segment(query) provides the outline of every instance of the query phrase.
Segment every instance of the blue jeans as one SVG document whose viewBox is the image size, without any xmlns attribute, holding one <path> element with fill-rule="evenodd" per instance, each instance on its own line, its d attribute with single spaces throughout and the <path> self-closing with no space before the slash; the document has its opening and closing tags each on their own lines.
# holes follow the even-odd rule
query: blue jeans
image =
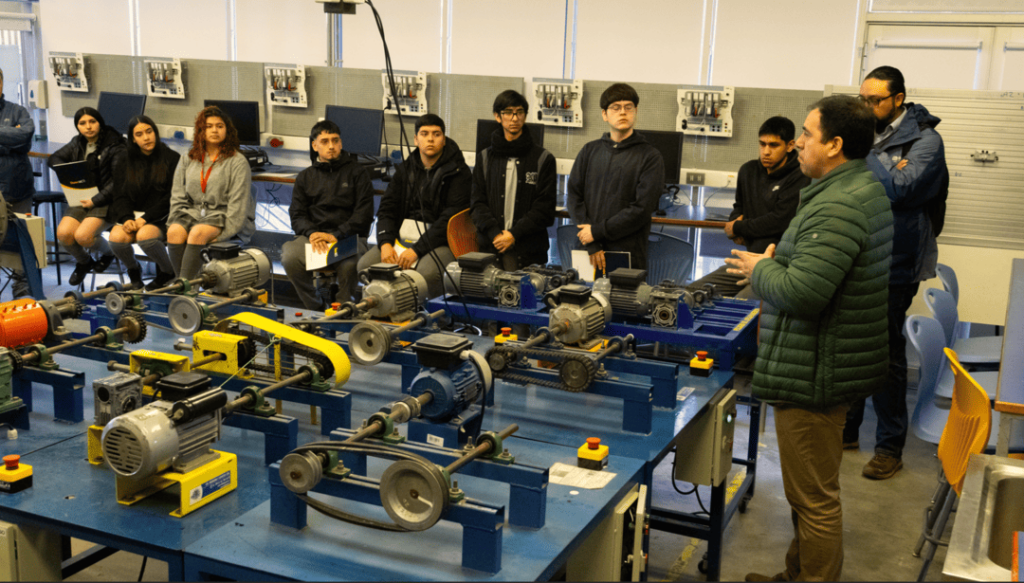
<svg viewBox="0 0 1024 583">
<path fill-rule="evenodd" d="M 908 425 L 908 413 L 906 401 L 907 385 L 907 373 L 906 340 L 903 334 L 903 329 L 907 311 L 918 291 L 920 283 L 890 285 L 888 300 L 889 364 L 885 386 L 871 397 L 878 420 L 876 431 L 875 452 L 888 454 L 898 458 L 902 456 L 902 451 L 906 440 Z M 850 404 L 843 436 L 843 443 L 858 441 L 860 424 L 863 420 L 865 401 L 861 400 Z"/>
</svg>

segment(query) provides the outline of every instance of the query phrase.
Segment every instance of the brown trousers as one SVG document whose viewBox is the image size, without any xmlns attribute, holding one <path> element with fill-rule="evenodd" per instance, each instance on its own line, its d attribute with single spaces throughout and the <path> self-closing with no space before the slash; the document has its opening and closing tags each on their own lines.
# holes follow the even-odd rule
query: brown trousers
<svg viewBox="0 0 1024 583">
<path fill-rule="evenodd" d="M 840 497 L 839 471 L 842 458 L 842 434 L 848 406 L 842 405 L 823 411 L 814 411 L 793 406 L 775 406 L 775 420 L 784 490 L 792 511 L 795 535 L 786 557 L 786 571 L 791 579 L 797 581 L 836 581 L 840 578 L 843 561 L 842 530 L 842 511 Z"/>
</svg>

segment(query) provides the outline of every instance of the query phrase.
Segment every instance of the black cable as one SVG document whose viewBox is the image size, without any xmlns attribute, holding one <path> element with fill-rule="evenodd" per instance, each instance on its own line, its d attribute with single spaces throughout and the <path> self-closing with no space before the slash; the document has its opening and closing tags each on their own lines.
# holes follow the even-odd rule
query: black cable
<svg viewBox="0 0 1024 583">
<path fill-rule="evenodd" d="M 698 503 L 703 511 L 694 514 L 704 514 L 710 517 L 710 514 L 704 506 L 701 500 L 699 492 L 696 485 L 694 485 L 694 489 Z"/>
<path fill-rule="evenodd" d="M 148 558 L 147 556 L 143 556 L 143 560 L 141 566 L 139 574 L 137 581 L 140 582 L 142 581 L 145 570 L 147 563 Z"/>
</svg>

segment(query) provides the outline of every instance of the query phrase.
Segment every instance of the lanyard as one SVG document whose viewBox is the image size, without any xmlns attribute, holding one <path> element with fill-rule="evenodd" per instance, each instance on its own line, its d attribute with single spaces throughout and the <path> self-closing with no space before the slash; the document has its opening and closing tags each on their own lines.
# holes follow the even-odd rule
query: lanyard
<svg viewBox="0 0 1024 583">
<path fill-rule="evenodd" d="M 205 168 L 205 163 L 206 153 L 204 152 L 203 156 L 201 172 L 201 190 L 205 195 L 209 177 L 213 169 L 219 155 L 217 156 L 213 156 L 211 160 L 211 166 L 208 171 Z"/>
</svg>

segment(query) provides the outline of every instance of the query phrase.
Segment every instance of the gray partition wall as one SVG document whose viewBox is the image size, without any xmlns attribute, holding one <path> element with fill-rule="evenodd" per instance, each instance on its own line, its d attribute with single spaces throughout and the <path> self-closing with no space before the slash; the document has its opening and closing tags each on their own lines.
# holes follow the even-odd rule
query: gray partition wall
<svg viewBox="0 0 1024 583">
<path fill-rule="evenodd" d="M 368 108 L 382 108 L 383 89 L 380 70 L 312 66 L 306 68 L 308 108 L 274 107 L 268 125 L 262 63 L 186 59 L 182 61 L 187 98 L 182 100 L 152 97 L 147 100 L 146 114 L 162 125 L 191 126 L 205 99 L 256 100 L 261 106 L 263 132 L 279 135 L 304 136 L 325 111 L 326 104 Z M 757 129 L 767 117 L 785 114 L 799 129 L 810 105 L 824 94 L 820 91 L 765 89 L 736 87 L 733 114 L 734 130 L 732 139 L 690 135 L 684 137 L 682 167 L 732 172 L 757 155 Z M 477 119 L 492 119 L 491 105 L 495 96 L 506 88 L 524 92 L 527 84 L 523 78 L 429 73 L 427 79 L 428 110 L 441 116 L 446 122 L 448 135 L 466 151 L 473 150 Z M 62 92 L 63 114 L 71 118 L 77 109 L 85 105 L 96 107 L 99 91 L 145 93 L 146 74 L 143 57 L 91 54 L 85 56 L 91 91 L 86 93 Z M 573 159 L 585 143 L 600 138 L 608 129 L 599 107 L 600 95 L 613 81 L 584 81 L 583 109 L 584 128 L 546 127 L 544 146 L 558 158 Z M 637 129 L 673 130 L 677 113 L 676 84 L 633 83 L 640 96 Z M 392 146 L 399 144 L 398 116 L 386 114 L 384 127 L 386 142 Z M 406 133 L 412 141 L 414 118 L 406 119 Z"/>
</svg>

